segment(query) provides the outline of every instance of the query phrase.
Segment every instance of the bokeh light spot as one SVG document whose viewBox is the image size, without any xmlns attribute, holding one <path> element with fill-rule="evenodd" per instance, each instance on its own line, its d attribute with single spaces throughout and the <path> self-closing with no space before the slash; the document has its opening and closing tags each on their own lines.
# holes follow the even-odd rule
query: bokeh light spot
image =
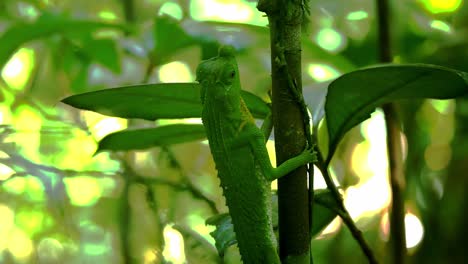
<svg viewBox="0 0 468 264">
<path fill-rule="evenodd" d="M 347 189 L 345 197 L 345 203 L 352 217 L 356 219 L 377 213 L 384 209 L 389 205 L 391 196 L 388 181 L 388 166 L 386 146 L 385 120 L 382 110 L 377 110 L 372 114 L 370 119 L 366 120 L 361 127 L 361 132 L 365 139 L 365 141 L 355 145 L 351 159 L 351 166 L 357 177 L 359 177 L 359 183 Z"/>
<path fill-rule="evenodd" d="M 28 176 L 24 178 L 26 179 L 25 183 L 25 188 L 24 192 L 26 197 L 31 201 L 37 202 L 41 202 L 45 200 L 45 189 L 43 184 L 39 178 L 34 176 Z"/>
<path fill-rule="evenodd" d="M 29 48 L 21 48 L 12 56 L 8 62 L 4 67 L 2 71 L 2 76 L 6 83 L 11 87 L 16 90 L 22 90 L 25 86 L 29 79 L 32 70 L 34 65 L 34 50 Z"/>
<path fill-rule="evenodd" d="M 30 257 L 34 250 L 32 241 L 28 235 L 22 230 L 18 228 L 13 228 L 9 235 L 8 249 L 15 259 L 20 263 L 27 263 Z"/>
<path fill-rule="evenodd" d="M 191 3 L 190 8 L 191 16 L 196 20 L 205 20 L 224 21 L 246 23 L 257 25 L 265 25 L 268 23 L 266 18 L 262 12 L 258 12 L 255 1 L 231 1 L 209 0 L 194 0 L 189 2 Z"/>
<path fill-rule="evenodd" d="M 9 206 L 0 203 L 0 252 L 8 246 L 8 235 L 14 226 L 14 212 Z"/>
<path fill-rule="evenodd" d="M 143 263 L 146 264 L 159 263 L 158 258 L 157 250 L 152 248 L 148 248 L 144 251 L 143 256 Z"/>
<path fill-rule="evenodd" d="M 328 65 L 324 64 L 309 64 L 308 68 L 308 72 L 311 77 L 316 80 L 320 82 L 324 82 L 338 77 L 340 74 L 336 69 Z"/>
<path fill-rule="evenodd" d="M 422 224 L 418 217 L 411 213 L 407 213 L 405 216 L 405 227 L 406 243 L 406 247 L 408 248 L 412 248 L 416 246 L 421 242 L 424 235 L 424 229 Z"/>
<path fill-rule="evenodd" d="M 36 210 L 23 210 L 19 212 L 18 212 L 15 217 L 15 221 L 16 225 L 26 232 L 29 236 L 33 236 L 42 230 L 45 216 L 43 212 Z"/>
<path fill-rule="evenodd" d="M 0 163 L 0 181 L 3 181 L 8 179 L 16 172 L 13 169 L 8 166 L 4 164 Z"/>
<path fill-rule="evenodd" d="M 2 183 L 3 190 L 4 190 L 9 193 L 12 194 L 18 195 L 23 193 L 25 189 L 26 185 L 26 178 L 24 177 L 14 177 L 5 182 Z"/>
<path fill-rule="evenodd" d="M 461 0 L 421 0 L 422 3 L 429 12 L 434 13 L 454 12 L 455 11 L 460 7 L 463 1 Z"/>
<path fill-rule="evenodd" d="M 176 61 L 164 65 L 160 67 L 159 72 L 159 78 L 161 82 L 169 83 L 172 82 L 188 82 L 193 81 L 193 77 L 189 68 L 185 63 L 177 61 Z"/>
<path fill-rule="evenodd" d="M 65 177 L 64 181 L 68 195 L 70 199 L 71 203 L 77 206 L 89 206 L 95 204 L 102 195 L 102 190 L 97 178 L 86 176 L 78 176 L 80 177 L 66 178 Z"/>
<path fill-rule="evenodd" d="M 161 7 L 159 11 L 159 15 L 168 15 L 178 20 L 182 19 L 182 14 L 183 16 L 182 10 L 179 4 L 172 2 L 165 2 Z"/>
<path fill-rule="evenodd" d="M 434 144 L 430 144 L 426 149 L 424 152 L 424 157 L 426 164 L 428 168 L 434 171 L 438 171 L 443 169 L 447 167 L 449 164 L 451 159 L 452 153 L 451 148 L 449 144 L 442 144 L 438 145 Z"/>
<path fill-rule="evenodd" d="M 19 2 L 17 6 L 18 6 L 18 10 L 21 15 L 30 18 L 28 19 L 33 19 L 38 17 L 39 13 L 37 9 L 32 5 L 28 3 L 23 2 Z"/>
<path fill-rule="evenodd" d="M 98 13 L 98 17 L 99 17 L 105 20 L 112 21 L 113 21 L 117 19 L 117 17 L 115 13 L 107 10 L 103 10 Z"/>
<path fill-rule="evenodd" d="M 351 12 L 347 15 L 346 19 L 354 21 L 358 20 L 362 20 L 368 18 L 368 13 L 364 11 L 360 10 L 358 11 Z"/>
<path fill-rule="evenodd" d="M 40 148 L 40 134 L 35 132 L 40 130 L 43 122 L 42 115 L 35 109 L 28 105 L 24 104 L 16 108 L 14 114 L 12 121 L 12 125 L 16 130 L 25 133 L 16 133 L 11 137 L 13 141 L 21 147 L 21 151 L 24 157 L 28 157 L 29 160 L 40 163 L 41 159 L 38 149 Z"/>
<path fill-rule="evenodd" d="M 91 129 L 93 134 L 96 138 L 98 140 L 100 140 L 105 136 L 113 132 L 115 132 L 123 129 L 126 128 L 127 124 L 127 120 L 126 119 L 111 117 L 106 117 L 104 118 L 103 118 L 94 125 Z"/>
<path fill-rule="evenodd" d="M 331 28 L 323 28 L 317 33 L 316 37 L 316 41 L 319 46 L 328 51 L 333 52 L 338 52 L 345 47 L 345 41 L 343 35 L 335 30 Z"/>
<path fill-rule="evenodd" d="M 176 230 L 170 226 L 166 225 L 163 232 L 165 241 L 165 247 L 163 253 L 164 258 L 169 262 L 176 264 L 180 264 L 185 263 L 184 243 L 182 235 Z"/>
<path fill-rule="evenodd" d="M 449 24 L 446 23 L 440 20 L 432 20 L 430 24 L 431 28 L 447 33 L 451 33 L 452 31 L 452 29 Z"/>
<path fill-rule="evenodd" d="M 38 243 L 37 250 L 37 256 L 40 264 L 41 263 L 63 263 L 63 260 L 64 248 L 60 241 L 57 240 L 53 238 L 44 238 Z"/>
<path fill-rule="evenodd" d="M 454 111 L 455 107 L 455 105 L 454 100 L 442 100 L 432 99 L 428 99 L 428 101 L 435 110 L 442 114 L 448 114 Z"/>
</svg>

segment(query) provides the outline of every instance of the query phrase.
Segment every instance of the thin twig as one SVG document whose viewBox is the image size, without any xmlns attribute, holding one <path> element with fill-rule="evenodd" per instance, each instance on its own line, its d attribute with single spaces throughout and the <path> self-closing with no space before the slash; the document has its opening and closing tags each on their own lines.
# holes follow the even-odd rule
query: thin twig
<svg viewBox="0 0 468 264">
<path fill-rule="evenodd" d="M 319 162 L 318 166 L 327 184 L 328 189 L 330 190 L 335 200 L 337 201 L 339 208 L 336 212 L 339 214 L 343 221 L 350 231 L 352 235 L 358 243 L 367 258 L 369 263 L 374 264 L 378 263 L 374 255 L 372 250 L 366 242 L 361 231 L 357 227 L 354 222 L 344 205 L 343 200 L 331 178 L 330 174 L 329 174 L 327 169 L 323 165 L 324 163 Z"/>
</svg>

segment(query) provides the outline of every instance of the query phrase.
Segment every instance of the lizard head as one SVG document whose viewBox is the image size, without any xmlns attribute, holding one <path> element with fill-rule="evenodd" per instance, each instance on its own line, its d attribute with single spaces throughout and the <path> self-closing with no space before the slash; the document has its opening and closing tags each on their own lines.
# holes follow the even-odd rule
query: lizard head
<svg viewBox="0 0 468 264">
<path fill-rule="evenodd" d="M 231 46 L 222 46 L 219 50 L 219 56 L 201 62 L 196 71 L 196 79 L 201 85 L 201 98 L 203 103 L 207 94 L 216 98 L 220 98 L 230 94 L 238 94 L 240 91 L 240 83 L 237 63 L 235 59 L 235 49 Z"/>
</svg>

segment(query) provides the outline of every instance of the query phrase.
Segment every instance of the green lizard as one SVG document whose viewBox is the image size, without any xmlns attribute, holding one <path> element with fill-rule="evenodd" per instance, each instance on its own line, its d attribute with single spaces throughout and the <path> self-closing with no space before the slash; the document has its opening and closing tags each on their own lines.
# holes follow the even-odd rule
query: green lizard
<svg viewBox="0 0 468 264">
<path fill-rule="evenodd" d="M 265 144 L 265 138 L 261 130 L 256 126 L 253 118 L 240 95 L 241 88 L 234 47 L 229 46 L 222 46 L 218 56 L 202 62 L 197 69 L 197 81 L 201 84 L 202 120 L 204 124 L 212 155 L 214 159 L 225 198 L 232 220 L 242 259 L 246 263 L 250 264 L 261 263 L 280 263 L 277 251 L 277 243 L 272 229 L 271 213 L 270 182 L 287 174 L 298 167 L 314 161 L 315 155 L 311 148 L 306 148 L 301 154 L 286 161 L 276 168 L 272 167 Z"/>
</svg>

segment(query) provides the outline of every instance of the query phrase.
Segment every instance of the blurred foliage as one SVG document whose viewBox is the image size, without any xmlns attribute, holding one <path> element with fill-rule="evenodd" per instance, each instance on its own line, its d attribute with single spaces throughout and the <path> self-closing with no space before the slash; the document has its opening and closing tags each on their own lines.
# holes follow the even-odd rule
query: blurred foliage
<svg viewBox="0 0 468 264">
<path fill-rule="evenodd" d="M 207 143 L 196 142 L 154 148 L 145 151 L 103 152 L 93 157 L 98 141 L 110 133 L 126 128 L 145 128 L 175 123 L 199 123 L 199 120 L 127 120 L 74 109 L 57 103 L 66 96 L 112 87 L 160 82 L 194 82 L 194 71 L 200 60 L 215 56 L 219 43 L 233 45 L 238 49 L 241 80 L 245 89 L 267 100 L 269 87 L 269 37 L 266 18 L 255 9 L 256 1 L 217 1 L 107 0 L 103 1 L 37 0 L 1 0 L 0 5 L 0 253 L 0 263 L 222 263 L 210 234 L 214 228 L 205 225 L 205 219 L 226 210 Z M 406 174 L 407 237 L 411 263 L 465 263 L 467 238 L 466 216 L 468 177 L 468 99 L 436 100 L 403 101 L 399 104 L 404 130 L 402 137 L 405 146 Z M 377 62 L 376 17 L 373 0 L 310 0 L 311 22 L 304 36 L 303 56 L 305 96 L 317 122 L 328 82 L 342 74 Z M 386 176 L 385 132 L 381 111 L 376 111 L 372 118 L 346 134 L 332 161 L 332 173 L 342 186 L 347 207 L 382 262 L 388 258 L 388 206 L 390 198 Z M 391 0 L 394 61 L 432 63 L 468 72 L 468 22 L 468 5 L 461 0 Z M 315 261 L 319 263 L 363 263 L 355 242 L 339 220 L 335 221 L 312 242 Z M 230 247 L 223 260 L 228 263 L 239 263 L 237 248 Z M 316 188 L 324 188 L 318 174 Z"/>
</svg>

